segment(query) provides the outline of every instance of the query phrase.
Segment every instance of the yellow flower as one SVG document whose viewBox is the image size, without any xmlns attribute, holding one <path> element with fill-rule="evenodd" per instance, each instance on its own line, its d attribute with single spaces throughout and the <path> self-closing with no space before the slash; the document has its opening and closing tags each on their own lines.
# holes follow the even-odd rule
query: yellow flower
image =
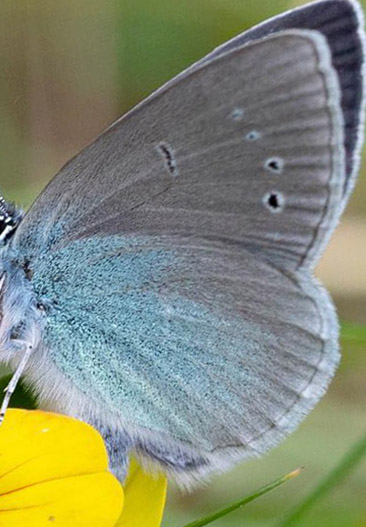
<svg viewBox="0 0 366 527">
<path fill-rule="evenodd" d="M 0 428 L 0 527 L 87 527 L 159 527 L 165 499 L 166 485 L 165 477 L 154 479 L 141 471 L 135 462 L 132 462 L 124 492 L 119 482 L 108 470 L 108 462 L 105 447 L 101 437 L 93 428 L 77 420 L 65 416 L 38 411 L 16 410 L 7 410 L 5 421 Z"/>
</svg>

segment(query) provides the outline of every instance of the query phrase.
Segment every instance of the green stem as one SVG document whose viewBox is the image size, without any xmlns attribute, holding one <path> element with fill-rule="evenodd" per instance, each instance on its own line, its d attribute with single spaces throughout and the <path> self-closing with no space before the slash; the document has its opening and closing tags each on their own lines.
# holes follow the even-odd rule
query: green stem
<svg viewBox="0 0 366 527">
<path fill-rule="evenodd" d="M 195 521 L 184 526 L 185 527 L 201 527 L 205 526 L 226 515 L 240 508 L 263 495 L 269 492 L 291 479 L 295 477 L 300 473 L 301 469 L 298 469 L 277 479 L 271 483 L 259 489 L 252 494 L 210 515 L 205 516 L 199 520 Z"/>
</svg>

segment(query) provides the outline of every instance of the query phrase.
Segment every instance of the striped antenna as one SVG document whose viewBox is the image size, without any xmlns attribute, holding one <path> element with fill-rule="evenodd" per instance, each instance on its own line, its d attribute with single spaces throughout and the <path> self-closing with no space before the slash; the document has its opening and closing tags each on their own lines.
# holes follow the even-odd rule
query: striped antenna
<svg viewBox="0 0 366 527">
<path fill-rule="evenodd" d="M 6 202 L 4 198 L 0 195 L 0 241 L 3 241 L 9 238 L 9 235 L 14 232 L 23 217 L 23 212 L 15 207 L 12 203 Z"/>
</svg>

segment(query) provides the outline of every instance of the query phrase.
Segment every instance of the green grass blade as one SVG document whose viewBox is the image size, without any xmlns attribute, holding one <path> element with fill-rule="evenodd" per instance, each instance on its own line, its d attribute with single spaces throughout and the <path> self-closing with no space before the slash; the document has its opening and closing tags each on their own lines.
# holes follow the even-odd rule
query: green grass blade
<svg viewBox="0 0 366 527">
<path fill-rule="evenodd" d="M 201 527 L 205 526 L 226 515 L 242 507 L 258 498 L 263 495 L 266 494 L 289 480 L 295 477 L 300 473 L 301 469 L 298 469 L 279 478 L 267 485 L 259 489 L 250 495 L 240 500 L 235 502 L 228 506 L 210 515 L 204 517 L 191 523 L 185 525 L 184 527 Z"/>
<path fill-rule="evenodd" d="M 362 460 L 362 459 L 366 454 L 366 434 L 357 442 L 352 447 L 341 460 L 339 464 L 333 469 L 331 473 L 324 478 L 306 498 L 303 502 L 298 505 L 283 521 L 278 524 L 278 527 L 289 527 L 298 526 L 300 521 L 314 506 L 319 501 L 325 497 L 334 487 L 341 483 Z"/>
</svg>

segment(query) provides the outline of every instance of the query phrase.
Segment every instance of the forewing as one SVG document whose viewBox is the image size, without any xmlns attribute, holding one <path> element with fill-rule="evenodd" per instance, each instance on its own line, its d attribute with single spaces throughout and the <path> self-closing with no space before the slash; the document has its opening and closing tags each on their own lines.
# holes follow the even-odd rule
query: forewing
<svg viewBox="0 0 366 527">
<path fill-rule="evenodd" d="M 170 235 L 225 241 L 229 246 L 239 245 L 285 269 L 313 264 L 335 225 L 341 209 L 341 194 L 345 179 L 344 169 L 343 126 L 337 77 L 333 69 L 326 40 L 317 33 L 291 31 L 273 35 L 223 55 L 197 69 L 148 100 L 118 122 L 62 169 L 32 207 L 16 234 L 16 242 L 28 251 L 55 250 L 75 239 L 109 234 Z"/>
<path fill-rule="evenodd" d="M 238 49 L 249 42 L 285 30 L 294 29 L 319 31 L 327 40 L 332 65 L 336 70 L 340 91 L 341 106 L 343 121 L 343 142 L 345 150 L 346 175 L 343 185 L 343 208 L 346 203 L 352 189 L 357 173 L 363 136 L 364 108 L 364 46 L 363 15 L 359 4 L 353 0 L 322 0 L 295 9 L 273 18 L 245 32 L 218 48 L 165 85 L 139 106 L 143 113 L 149 110 L 149 102 L 176 85 L 216 57 Z M 76 192 L 90 196 L 89 191 L 103 200 L 103 208 L 96 211 L 94 220 L 103 219 L 109 212 L 109 207 L 105 200 L 107 191 L 117 191 L 125 185 L 126 171 L 131 170 L 128 180 L 141 178 L 146 172 L 147 167 L 142 167 L 146 152 L 141 152 L 145 138 L 140 133 L 145 120 L 136 117 L 132 126 L 126 126 L 126 118 L 117 122 L 112 128 L 114 136 L 131 135 L 123 140 L 118 136 L 115 143 L 108 133 L 65 166 L 30 210 L 23 225 L 24 229 L 19 229 L 20 236 L 29 238 L 30 245 L 36 246 L 42 243 L 52 245 L 60 235 L 67 236 L 75 226 L 70 220 L 74 218 L 74 212 Z M 181 112 L 171 115 L 162 111 L 170 129 L 175 128 L 179 136 L 179 145 L 183 147 L 186 121 L 175 119 L 175 115 L 182 116 Z M 238 94 L 220 93 L 217 105 L 226 99 L 228 106 L 235 103 L 241 91 L 241 86 Z M 62 221 L 66 232 L 53 233 L 53 223 Z M 126 150 L 133 146 L 133 152 L 142 162 L 129 161 Z M 191 106 L 192 114 L 200 116 L 201 126 L 206 123 L 199 107 Z M 100 150 L 107 143 L 114 150 L 112 155 L 108 149 L 108 156 Z M 155 122 L 152 129 L 161 131 L 162 121 L 159 115 L 159 124 Z M 59 206 L 50 214 L 49 201 Z M 88 155 L 93 163 L 92 167 L 84 160 Z M 197 95 L 191 92 L 188 98 L 189 103 Z M 84 201 L 81 205 L 84 211 L 89 205 Z M 91 200 L 90 209 L 94 207 L 95 200 Z M 194 145 L 192 152 L 196 152 L 198 145 Z M 105 171 L 109 171 L 110 177 L 106 178 Z M 188 108 L 189 120 L 193 117 Z M 153 169 L 154 160 L 150 160 L 152 164 L 150 168 Z M 104 183 L 108 184 L 108 189 L 103 187 Z M 203 133 L 209 134 L 206 128 Z"/>
</svg>

